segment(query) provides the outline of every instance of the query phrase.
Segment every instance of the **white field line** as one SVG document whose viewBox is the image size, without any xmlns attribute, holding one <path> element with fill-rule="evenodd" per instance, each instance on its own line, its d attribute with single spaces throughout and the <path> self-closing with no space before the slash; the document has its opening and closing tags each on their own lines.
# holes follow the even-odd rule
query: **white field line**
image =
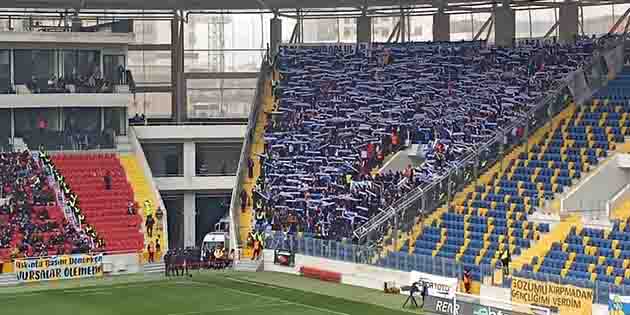
<svg viewBox="0 0 630 315">
<path fill-rule="evenodd" d="M 349 314 L 328 309 L 304 304 L 278 298 L 267 296 L 249 292 L 238 290 L 239 289 L 226 288 L 208 283 L 194 281 L 190 281 L 193 283 L 206 286 L 209 286 L 245 295 L 253 296 L 265 299 L 278 301 L 293 305 L 299 306 L 310 309 L 328 313 L 332 314 L 343 315 L 351 315 Z M 238 281 L 231 278 L 229 279 L 233 281 Z M 248 282 L 244 283 L 252 284 Z"/>
<path fill-rule="evenodd" d="M 228 311 L 239 311 L 253 308 L 257 310 L 262 308 L 266 308 L 282 306 L 291 305 L 291 303 L 286 303 L 282 302 L 284 303 L 279 303 L 261 304 L 245 306 L 236 306 L 220 308 L 215 308 L 205 311 L 190 312 L 178 313 L 172 313 L 167 315 L 183 315 L 208 314 L 221 312 Z"/>
<path fill-rule="evenodd" d="M 158 286 L 171 285 L 167 282 L 157 282 L 149 281 L 151 282 L 133 283 L 125 284 L 109 285 L 105 287 L 100 287 L 92 285 L 84 288 L 78 287 L 72 288 L 68 288 L 61 290 L 54 288 L 39 290 L 32 292 L 28 292 L 9 294 L 0 294 L 0 300 L 13 299 L 19 298 L 26 297 L 36 296 L 53 292 L 61 292 L 65 294 L 81 293 L 94 292 L 102 292 L 111 291 L 120 288 L 144 287 L 149 286 Z"/>
</svg>

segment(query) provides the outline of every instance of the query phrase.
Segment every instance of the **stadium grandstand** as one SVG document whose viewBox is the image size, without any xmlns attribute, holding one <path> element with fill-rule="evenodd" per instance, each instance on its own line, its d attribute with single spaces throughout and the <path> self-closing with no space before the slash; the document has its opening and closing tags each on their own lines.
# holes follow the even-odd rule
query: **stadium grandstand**
<svg viewBox="0 0 630 315">
<path fill-rule="evenodd" d="M 365 314 L 500 315 L 541 314 L 578 315 L 630 314 L 630 3 L 615 0 L 389 1 L 271 0 L 199 1 L 7 0 L 0 10 L 0 306 L 3 314 L 144 314 L 167 315 L 221 314 Z"/>
</svg>

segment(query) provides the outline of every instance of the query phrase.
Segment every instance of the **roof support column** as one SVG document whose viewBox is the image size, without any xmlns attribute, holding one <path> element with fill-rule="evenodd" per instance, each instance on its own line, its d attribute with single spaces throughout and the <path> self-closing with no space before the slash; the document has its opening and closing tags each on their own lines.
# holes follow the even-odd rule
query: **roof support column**
<svg viewBox="0 0 630 315">
<path fill-rule="evenodd" d="M 495 7 L 494 13 L 495 23 L 495 42 L 497 46 L 504 47 L 512 47 L 514 43 L 515 35 L 515 15 L 514 10 L 510 9 L 509 1 L 504 1 L 504 3 L 500 6 Z"/>
<path fill-rule="evenodd" d="M 272 61 L 274 56 L 277 54 L 279 48 L 282 42 L 282 20 L 275 16 L 270 20 L 270 57 Z"/>
<path fill-rule="evenodd" d="M 577 2 L 566 1 L 560 5 L 559 10 L 559 39 L 560 43 L 570 43 L 575 42 L 578 34 L 578 29 L 579 21 L 578 16 L 579 8 Z"/>
<path fill-rule="evenodd" d="M 439 11 L 433 15 L 433 41 L 438 42 L 446 41 L 450 41 L 450 16 L 445 13 L 443 9 L 439 9 Z"/>
<path fill-rule="evenodd" d="M 175 122 L 181 122 L 187 120 L 186 101 L 186 92 L 183 71 L 184 73 L 184 51 L 183 34 L 184 22 L 182 18 L 175 13 L 171 22 L 171 75 L 172 97 L 172 117 Z"/>
<path fill-rule="evenodd" d="M 370 17 L 366 15 L 363 15 L 357 18 L 357 43 L 367 43 L 371 42 L 372 34 L 372 22 L 371 17 Z"/>
</svg>

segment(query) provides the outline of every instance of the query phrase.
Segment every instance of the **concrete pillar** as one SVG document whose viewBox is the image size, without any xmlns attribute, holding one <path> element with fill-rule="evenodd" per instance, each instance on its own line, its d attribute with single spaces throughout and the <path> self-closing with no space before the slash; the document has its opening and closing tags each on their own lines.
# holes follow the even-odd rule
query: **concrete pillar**
<svg viewBox="0 0 630 315">
<path fill-rule="evenodd" d="M 433 41 L 437 42 L 446 41 L 450 41 L 450 16 L 441 11 L 433 15 Z"/>
<path fill-rule="evenodd" d="M 279 47 L 282 42 L 282 21 L 277 17 L 271 18 L 270 27 L 270 57 L 275 55 L 278 51 Z"/>
<path fill-rule="evenodd" d="M 185 141 L 183 147 L 183 155 L 184 161 L 183 165 L 184 169 L 183 173 L 186 180 L 189 181 L 196 175 L 196 147 L 194 142 L 190 141 Z"/>
<path fill-rule="evenodd" d="M 559 8 L 559 41 L 562 43 L 570 43 L 574 42 L 576 37 L 578 34 L 578 22 L 579 24 L 578 15 L 578 3 L 574 2 L 564 2 Z"/>
<path fill-rule="evenodd" d="M 367 43 L 371 42 L 372 38 L 372 25 L 371 17 L 367 16 L 360 16 L 357 20 L 357 43 Z"/>
<path fill-rule="evenodd" d="M 196 197 L 194 192 L 185 192 L 184 195 L 184 246 L 187 247 L 192 247 L 196 245 L 196 202 L 195 197 Z"/>
<path fill-rule="evenodd" d="M 515 33 L 515 14 L 513 10 L 508 6 L 497 6 L 494 11 L 495 17 L 495 45 L 502 47 L 512 47 L 514 43 Z"/>
<path fill-rule="evenodd" d="M 178 64 L 179 66 L 178 57 L 178 41 L 179 37 L 178 32 L 179 28 L 177 19 L 174 16 L 171 22 L 171 88 L 171 109 L 172 117 L 174 121 L 178 121 L 178 91 L 177 87 L 178 81 Z"/>
</svg>

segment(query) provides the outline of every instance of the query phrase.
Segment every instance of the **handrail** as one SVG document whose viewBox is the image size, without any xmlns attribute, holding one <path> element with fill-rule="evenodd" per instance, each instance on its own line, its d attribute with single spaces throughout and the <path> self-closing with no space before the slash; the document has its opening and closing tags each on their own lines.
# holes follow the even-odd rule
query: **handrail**
<svg viewBox="0 0 630 315">
<path fill-rule="evenodd" d="M 424 196 L 424 192 L 429 191 L 440 184 L 444 180 L 459 172 L 461 167 L 475 161 L 477 157 L 494 145 L 501 145 L 506 134 L 518 127 L 525 125 L 525 127 L 529 127 L 529 119 L 533 118 L 535 113 L 561 95 L 563 90 L 567 87 L 569 82 L 566 80 L 557 81 L 554 91 L 549 93 L 526 113 L 527 121 L 515 121 L 506 127 L 500 128 L 495 135 L 461 160 L 445 174 L 428 183 L 413 190 L 394 202 L 386 213 L 376 217 L 373 217 L 354 231 L 354 236 L 359 240 L 363 239 L 370 232 L 380 227 L 387 222 Z M 594 60 L 590 60 L 572 73 L 590 68 Z M 624 42 L 624 37 L 619 38 L 612 38 L 613 41 L 621 40 L 613 45 L 613 49 Z M 611 46 L 609 41 L 600 45 L 605 49 Z M 567 77 L 571 77 L 570 73 Z"/>
<path fill-rule="evenodd" d="M 245 173 L 247 169 L 247 159 L 251 152 L 251 147 L 253 143 L 257 123 L 262 107 L 262 99 L 265 88 L 265 83 L 270 70 L 267 55 L 263 59 L 257 79 L 256 90 L 252 103 L 247 125 L 248 127 L 243 140 L 243 144 L 236 173 L 236 183 L 232 192 L 230 206 L 229 210 L 230 214 L 230 245 L 232 249 L 236 249 L 241 245 L 240 234 L 240 195 L 245 179 Z"/>
</svg>

